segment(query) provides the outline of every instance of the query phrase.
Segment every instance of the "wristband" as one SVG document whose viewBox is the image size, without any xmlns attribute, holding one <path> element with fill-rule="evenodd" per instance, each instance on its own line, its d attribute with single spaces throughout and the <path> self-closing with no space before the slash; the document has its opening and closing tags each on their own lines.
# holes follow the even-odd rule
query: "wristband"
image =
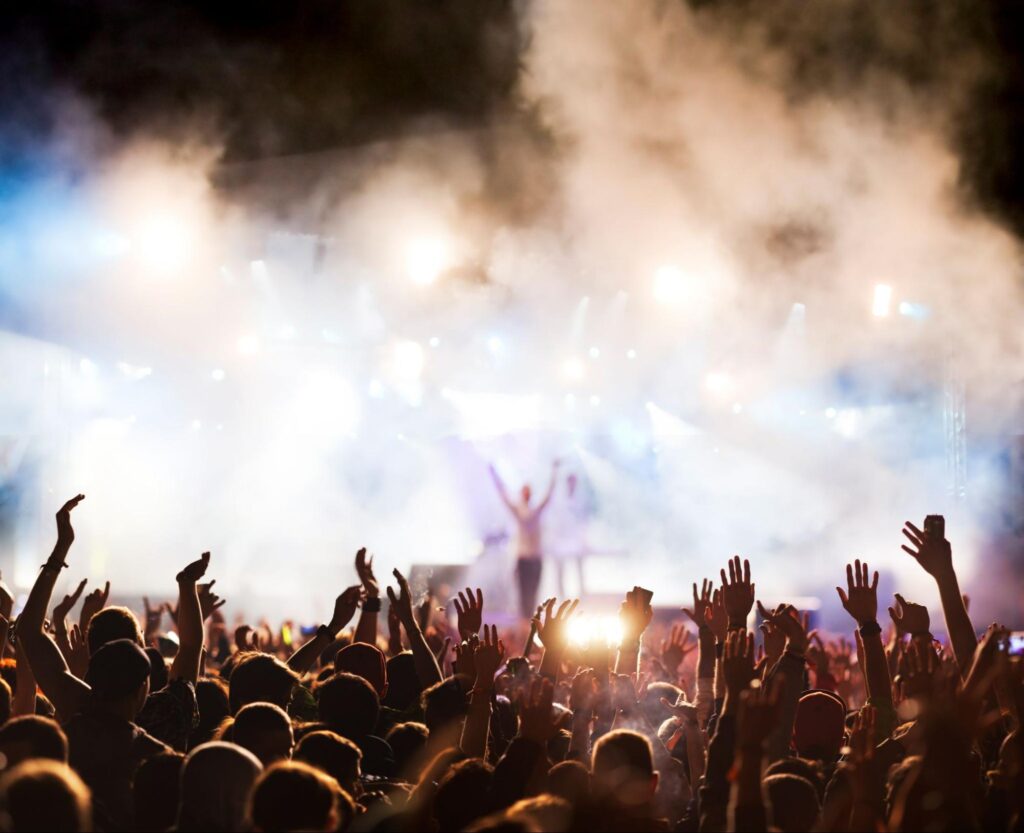
<svg viewBox="0 0 1024 833">
<path fill-rule="evenodd" d="M 877 621 L 872 621 L 870 622 L 862 623 L 859 628 L 859 632 L 862 638 L 880 635 L 883 630 Z"/>
<path fill-rule="evenodd" d="M 374 613 L 380 612 L 382 605 L 380 597 L 367 597 L 362 606 L 363 611 Z"/>
<path fill-rule="evenodd" d="M 54 565 L 48 561 L 42 565 L 41 570 L 52 570 L 59 573 L 63 569 L 69 567 L 66 563 L 62 561 L 58 564 Z"/>
<path fill-rule="evenodd" d="M 919 639 L 931 643 L 934 641 L 934 637 L 930 631 L 911 633 L 911 639 Z"/>
</svg>

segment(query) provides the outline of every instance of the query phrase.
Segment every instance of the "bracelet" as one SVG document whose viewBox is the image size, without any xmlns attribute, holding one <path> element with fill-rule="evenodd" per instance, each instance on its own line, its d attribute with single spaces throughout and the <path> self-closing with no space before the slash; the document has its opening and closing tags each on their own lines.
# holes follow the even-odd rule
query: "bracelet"
<svg viewBox="0 0 1024 833">
<path fill-rule="evenodd" d="M 870 621 L 872 622 L 861 623 L 859 629 L 860 635 L 863 637 L 870 637 L 880 635 L 883 630 L 877 621 Z"/>
<path fill-rule="evenodd" d="M 362 606 L 364 612 L 370 612 L 375 613 L 380 612 L 382 605 L 380 597 L 367 597 Z"/>
<path fill-rule="evenodd" d="M 48 561 L 41 566 L 41 570 L 52 570 L 59 573 L 61 569 L 67 568 L 69 565 L 63 561 L 56 565 L 52 564 Z"/>
</svg>

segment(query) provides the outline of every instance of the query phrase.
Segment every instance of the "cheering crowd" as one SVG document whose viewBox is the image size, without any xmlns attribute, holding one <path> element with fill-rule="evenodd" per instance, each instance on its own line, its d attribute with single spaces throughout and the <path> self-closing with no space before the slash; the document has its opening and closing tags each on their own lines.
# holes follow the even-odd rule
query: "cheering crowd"
<svg viewBox="0 0 1024 833">
<path fill-rule="evenodd" d="M 5 654 L 0 670 L 0 828 L 12 830 L 347 831 L 739 831 L 1020 830 L 1024 767 L 1019 722 L 1024 705 L 1024 673 L 1004 628 L 992 624 L 979 638 L 959 586 L 950 546 L 944 535 L 906 523 L 904 549 L 937 583 L 948 640 L 934 639 L 930 610 L 899 595 L 879 613 L 878 574 L 859 561 L 847 566 L 838 595 L 850 618 L 850 635 L 833 641 L 809 629 L 807 615 L 785 604 L 767 610 L 757 599 L 749 563 L 735 556 L 715 579 L 693 585 L 693 602 L 671 628 L 653 624 L 652 592 L 634 586 L 620 605 L 621 643 L 578 643 L 567 636 L 578 602 L 546 600 L 531 621 L 501 632 L 489 623 L 483 593 L 468 589 L 454 598 L 450 616 L 415 598 L 398 570 L 385 613 L 372 558 L 356 554 L 357 584 L 338 595 L 332 618 L 302 640 L 298 626 L 240 628 L 228 635 L 206 553 L 177 573 L 178 602 L 146 607 L 141 622 L 129 608 L 108 605 L 109 587 L 85 594 L 85 581 L 53 606 L 53 590 L 64 569 L 74 572 L 72 515 L 81 494 L 57 513 L 57 543 L 14 621 L 12 593 L 0 585 L 0 626 Z M 68 617 L 81 600 L 77 624 Z"/>
</svg>

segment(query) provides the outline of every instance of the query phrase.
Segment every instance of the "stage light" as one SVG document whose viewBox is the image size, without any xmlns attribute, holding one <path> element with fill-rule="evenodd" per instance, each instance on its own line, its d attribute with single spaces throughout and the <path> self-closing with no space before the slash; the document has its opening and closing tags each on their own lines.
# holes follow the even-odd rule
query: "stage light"
<svg viewBox="0 0 1024 833">
<path fill-rule="evenodd" d="M 265 280 L 268 276 L 267 266 L 263 260 L 254 260 L 250 262 L 250 276 L 257 280 Z"/>
<path fill-rule="evenodd" d="M 889 315 L 893 291 L 891 286 L 884 284 L 876 284 L 874 291 L 874 295 L 872 308 L 872 312 L 875 317 L 885 317 Z"/>
<path fill-rule="evenodd" d="M 413 240 L 407 245 L 405 261 L 406 271 L 410 279 L 416 284 L 422 286 L 427 286 L 435 282 L 442 272 L 447 268 L 449 255 L 444 241 L 435 237 L 421 237 Z"/>
<path fill-rule="evenodd" d="M 192 430 L 197 431 L 202 428 L 202 423 L 199 419 L 195 419 L 191 421 L 191 426 Z"/>
<path fill-rule="evenodd" d="M 568 638 L 570 643 L 580 648 L 584 648 L 596 642 L 602 642 L 610 648 L 617 647 L 621 642 L 623 633 L 621 623 L 617 615 L 594 615 L 582 614 L 571 619 L 568 625 Z"/>
<path fill-rule="evenodd" d="M 400 379 L 407 381 L 417 380 L 421 375 L 424 365 L 424 352 L 422 346 L 415 341 L 405 340 L 397 343 L 393 350 L 393 370 Z"/>
<path fill-rule="evenodd" d="M 153 371 L 151 367 L 133 365 L 127 362 L 121 361 L 116 364 L 121 374 L 132 381 L 138 381 L 151 375 Z"/>
<path fill-rule="evenodd" d="M 260 339 L 254 335 L 248 334 L 240 337 L 237 341 L 237 350 L 243 355 L 249 356 L 254 355 L 260 351 Z"/>
<path fill-rule="evenodd" d="M 837 414 L 837 410 L 834 407 L 830 407 L 825 410 L 825 415 L 827 419 L 831 420 L 835 418 Z"/>
<path fill-rule="evenodd" d="M 900 315 L 918 320 L 923 320 L 929 317 L 929 310 L 927 306 L 919 303 L 904 302 L 899 303 L 898 310 Z"/>
<path fill-rule="evenodd" d="M 730 375 L 724 372 L 718 371 L 713 371 L 706 374 L 704 381 L 705 389 L 711 394 L 717 397 L 725 399 L 729 398 L 735 389 L 735 385 L 734 381 Z"/>
<path fill-rule="evenodd" d="M 737 415 L 743 412 L 743 407 L 741 403 L 737 402 L 732 405 L 732 412 Z"/>
<path fill-rule="evenodd" d="M 488 350 L 493 354 L 498 354 L 502 352 L 504 347 L 502 339 L 497 336 L 492 336 L 488 338 L 487 343 Z"/>
<path fill-rule="evenodd" d="M 371 398 L 379 398 L 383 397 L 385 391 L 384 386 L 379 379 L 372 379 L 368 386 L 368 393 Z"/>
<path fill-rule="evenodd" d="M 676 305 L 683 301 L 686 295 L 686 282 L 684 274 L 678 267 L 670 265 L 663 265 L 654 272 L 653 295 L 656 301 L 663 304 Z"/>
<path fill-rule="evenodd" d="M 596 395 L 591 395 L 589 399 L 590 405 L 593 407 L 597 407 L 600 405 L 601 401 L 600 397 Z"/>
<path fill-rule="evenodd" d="M 586 374 L 586 367 L 582 360 L 576 357 L 570 357 L 564 361 L 561 367 L 563 376 L 568 380 L 574 382 L 578 382 L 583 380 Z"/>
<path fill-rule="evenodd" d="M 166 276 L 182 268 L 190 257 L 193 245 L 193 233 L 189 226 L 182 218 L 166 214 L 152 215 L 144 220 L 136 233 L 134 249 L 150 272 Z"/>
<path fill-rule="evenodd" d="M 226 372 L 220 368 L 216 368 L 212 370 L 210 376 L 213 381 L 218 382 L 223 381 L 226 377 Z"/>
<path fill-rule="evenodd" d="M 600 358 L 600 349 L 595 346 L 589 349 L 589 354 L 590 358 L 596 360 Z"/>
<path fill-rule="evenodd" d="M 429 339 L 428 343 L 431 348 L 437 348 L 440 344 L 440 338 L 435 336 Z"/>
<path fill-rule="evenodd" d="M 636 359 L 638 353 L 633 349 L 629 349 L 626 353 L 627 358 L 631 360 Z"/>
</svg>

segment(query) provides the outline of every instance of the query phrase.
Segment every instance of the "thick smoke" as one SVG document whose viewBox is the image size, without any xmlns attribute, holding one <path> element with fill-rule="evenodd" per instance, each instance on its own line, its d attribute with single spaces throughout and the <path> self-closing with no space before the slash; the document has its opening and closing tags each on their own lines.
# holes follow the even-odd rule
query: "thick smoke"
<svg viewBox="0 0 1024 833">
<path fill-rule="evenodd" d="M 905 39 L 913 20 L 898 8 L 832 4 L 828 19 L 806 12 L 806 4 L 693 6 L 656 2 L 553 2 L 522 6 L 520 61 L 515 100 L 472 128 L 438 116 L 356 148 L 245 162 L 213 140 L 206 107 L 191 132 L 176 124 L 174 141 L 122 137 L 81 97 L 59 96 L 57 128 L 40 170 L 8 188 L 0 283 L 6 322 L 34 339 L 3 335 L 12 404 L 1 410 L 10 476 L 31 484 L 16 539 L 21 583 L 27 582 L 49 535 L 50 503 L 81 490 L 83 570 L 112 577 L 116 593 L 157 590 L 192 551 L 214 550 L 220 582 L 252 610 L 302 600 L 312 575 L 324 592 L 305 607 L 322 616 L 356 546 L 369 545 L 383 567 L 474 560 L 484 538 L 507 524 L 484 473 L 492 459 L 514 487 L 527 478 L 542 490 L 554 456 L 585 477 L 595 511 L 593 546 L 612 555 L 594 562 L 594 585 L 610 592 L 644 582 L 663 604 L 681 601 L 689 584 L 739 550 L 767 567 L 757 583 L 768 602 L 784 588 L 827 598 L 845 559 L 859 555 L 928 599 L 919 571 L 898 549 L 901 521 L 941 510 L 968 575 L 988 538 L 1002 485 L 984 452 L 971 459 L 964 483 L 946 471 L 952 445 L 943 431 L 944 393 L 964 393 L 976 448 L 1013 432 L 1022 373 L 1020 251 L 1016 239 L 978 209 L 960 168 L 958 121 L 968 92 L 992 71 L 954 13 L 933 22 L 928 41 L 954 59 L 942 67 Z M 878 61 L 853 61 L 831 34 L 838 28 Z M 477 568 L 484 579 L 507 569 L 497 549 Z M 885 316 L 871 314 L 877 284 L 892 287 Z M 248 138 L 247 148 L 278 146 L 270 132 Z"/>
</svg>

